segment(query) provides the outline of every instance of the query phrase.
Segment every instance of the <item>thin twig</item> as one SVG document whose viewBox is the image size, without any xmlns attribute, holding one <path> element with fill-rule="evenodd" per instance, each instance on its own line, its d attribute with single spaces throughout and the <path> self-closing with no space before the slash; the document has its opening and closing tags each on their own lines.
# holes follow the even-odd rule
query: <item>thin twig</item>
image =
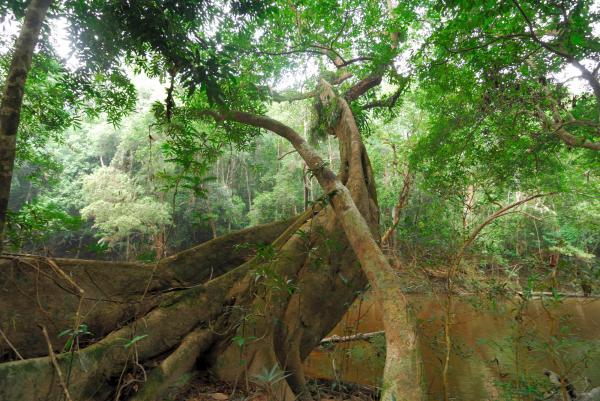
<svg viewBox="0 0 600 401">
<path fill-rule="evenodd" d="M 44 259 L 48 264 L 58 275 L 62 277 L 70 284 L 76 289 L 78 290 L 80 294 L 84 294 L 84 290 L 65 272 L 59 266 L 53 259 L 49 258 L 44 258 Z"/>
<path fill-rule="evenodd" d="M 72 401 L 67 386 L 65 382 L 59 365 L 55 355 L 53 349 L 46 327 L 43 325 L 39 325 L 45 338 L 48 348 L 49 356 L 54 367 L 56 371 L 59 382 L 63 390 L 66 400 L 67 401 Z"/>
<path fill-rule="evenodd" d="M 2 330 L 0 326 L 0 334 L 5 341 L 8 345 L 13 351 L 19 359 L 24 360 L 24 359 L 13 344 L 12 344 L 8 338 Z"/>
<path fill-rule="evenodd" d="M 327 337 L 321 340 L 320 343 L 322 345 L 330 343 L 340 343 L 356 341 L 363 340 L 365 341 L 377 336 L 385 334 L 385 331 L 375 331 L 377 332 L 359 333 L 354 335 L 344 336 L 332 335 L 331 337 Z"/>
<path fill-rule="evenodd" d="M 290 151 L 289 151 L 284 154 L 277 159 L 280 160 L 281 160 L 286 156 L 293 153 L 298 152 L 295 149 Z"/>
</svg>

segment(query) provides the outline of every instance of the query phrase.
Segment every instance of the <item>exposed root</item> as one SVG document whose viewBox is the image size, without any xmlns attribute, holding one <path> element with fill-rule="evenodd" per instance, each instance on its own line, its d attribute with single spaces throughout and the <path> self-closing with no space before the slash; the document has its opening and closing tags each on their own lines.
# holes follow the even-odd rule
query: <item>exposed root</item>
<svg viewBox="0 0 600 401">
<path fill-rule="evenodd" d="M 215 330 L 200 329 L 219 317 L 226 316 L 225 311 L 234 299 L 248 298 L 247 294 L 252 278 L 248 273 L 263 261 L 258 256 L 227 273 L 203 285 L 164 294 L 160 302 L 148 313 L 131 324 L 113 332 L 96 343 L 73 354 L 75 361 L 70 361 L 70 354 L 61 354 L 56 359 L 60 369 L 72 363 L 72 378 L 69 390 L 74 399 L 86 399 L 95 393 L 123 370 L 132 355 L 128 347 L 134 345 L 136 358 L 143 362 L 160 356 L 175 349 L 151 374 L 147 384 L 148 390 L 143 389 L 139 396 L 141 400 L 152 399 L 157 391 L 162 393 L 178 374 L 192 369 L 198 356 L 220 337 Z M 49 357 L 0 364 L 0 399 L 42 399 L 52 395 L 57 396 L 58 387 L 50 368 Z M 308 210 L 300 219 L 292 224 L 274 241 L 274 245 L 283 246 L 313 212 Z M 222 318 L 217 320 L 226 325 L 232 323 Z M 227 327 L 216 327 L 226 333 Z"/>
<path fill-rule="evenodd" d="M 213 319 L 223 311 L 223 301 L 229 289 L 240 277 L 240 272 L 231 272 L 203 287 L 191 290 L 187 290 L 184 294 L 172 297 L 169 304 L 162 305 L 150 312 L 135 325 L 126 326 L 112 333 L 100 341 L 84 349 L 74 353 L 69 391 L 74 399 L 87 399 L 112 377 L 118 375 L 131 356 L 128 347 L 135 338 L 141 339 L 134 344 L 139 359 L 143 361 L 159 356 L 177 346 L 183 337 L 201 323 Z M 49 358 L 45 357 L 0 364 L 0 399 L 13 400 L 25 400 L 46 399 L 50 395 L 57 396 L 57 389 Z M 65 369 L 70 362 L 70 354 L 62 354 L 56 357 L 60 369 Z"/>
<path fill-rule="evenodd" d="M 201 354 L 210 347 L 216 336 L 216 335 L 205 328 L 197 328 L 187 335 L 176 349 L 155 368 L 151 372 L 148 377 L 147 382 L 143 384 L 141 391 L 132 398 L 132 401 L 154 401 L 161 400 L 165 394 L 175 383 L 180 378 L 184 375 L 192 371 L 195 367 L 196 361 Z"/>
<path fill-rule="evenodd" d="M 204 283 L 211 278 L 218 277 L 242 264 L 252 257 L 255 245 L 272 242 L 293 223 L 293 220 L 263 225 L 232 233 L 163 259 L 157 264 L 150 264 L 64 259 L 50 259 L 38 257 L 19 257 L 8 255 L 0 255 L 0 308 L 4 313 L 0 314 L 0 329 L 4 334 L 5 340 L 0 339 L 0 354 L 13 355 L 15 348 L 25 358 L 47 355 L 46 345 L 37 324 L 46 325 L 56 351 L 63 348 L 67 337 L 58 338 L 58 334 L 69 327 L 74 327 L 74 320 L 86 323 L 95 338 L 102 338 L 111 332 L 145 314 L 175 293 Z M 88 337 L 79 340 L 92 340 Z"/>
</svg>

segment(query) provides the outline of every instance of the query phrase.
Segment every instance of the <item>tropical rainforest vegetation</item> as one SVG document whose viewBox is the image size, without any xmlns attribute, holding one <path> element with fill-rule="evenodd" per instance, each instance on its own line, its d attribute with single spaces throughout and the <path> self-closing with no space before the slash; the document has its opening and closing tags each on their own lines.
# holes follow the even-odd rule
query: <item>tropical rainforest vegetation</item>
<svg viewBox="0 0 600 401">
<path fill-rule="evenodd" d="M 0 247 L 0 400 L 160 400 L 189 385 L 193 373 L 210 371 L 214 380 L 260 388 L 261 396 L 279 400 L 320 398 L 303 367 L 310 354 L 343 318 L 355 300 L 368 292 L 381 314 L 385 360 L 374 396 L 387 400 L 453 399 L 452 360 L 465 357 L 451 332 L 460 323 L 454 310 L 463 299 L 510 305 L 508 320 L 517 325 L 510 348 L 551 353 L 547 377 L 514 364 L 500 372 L 500 361 L 487 361 L 487 372 L 498 371 L 489 400 L 600 400 L 600 381 L 581 386 L 583 365 L 600 367 L 600 326 L 594 339 L 577 339 L 577 329 L 553 314 L 565 301 L 594 302 L 600 289 L 600 5 L 592 0 L 397 1 L 391 0 L 256 1 L 252 0 L 4 0 L 0 7 Z M 417 317 L 410 293 L 438 299 L 440 357 L 434 362 L 442 391 L 433 395 L 423 374 L 423 320 Z M 533 328 L 526 311 L 539 304 L 554 325 L 543 342 L 524 344 Z"/>
</svg>

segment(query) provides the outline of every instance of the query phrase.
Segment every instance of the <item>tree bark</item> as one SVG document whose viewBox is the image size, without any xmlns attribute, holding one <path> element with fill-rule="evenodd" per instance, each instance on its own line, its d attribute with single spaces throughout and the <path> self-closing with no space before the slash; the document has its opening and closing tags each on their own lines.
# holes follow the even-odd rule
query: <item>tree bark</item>
<svg viewBox="0 0 600 401">
<path fill-rule="evenodd" d="M 38 40 L 40 31 L 48 9 L 52 0 L 33 0 L 28 7 L 19 36 L 16 42 L 11 64 L 9 68 L 0 105 L 0 253 L 2 252 L 10 191 L 16 152 L 16 135 L 18 130 L 26 80 L 30 69 L 34 50 Z"/>
</svg>

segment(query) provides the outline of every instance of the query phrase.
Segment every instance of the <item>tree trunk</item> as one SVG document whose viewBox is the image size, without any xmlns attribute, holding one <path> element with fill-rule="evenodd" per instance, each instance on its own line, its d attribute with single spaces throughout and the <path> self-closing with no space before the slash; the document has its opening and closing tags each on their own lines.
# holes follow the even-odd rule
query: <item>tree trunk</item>
<svg viewBox="0 0 600 401">
<path fill-rule="evenodd" d="M 165 230 L 164 226 L 163 225 L 159 229 L 158 234 L 157 232 L 154 236 L 155 260 L 159 260 L 165 256 L 166 254 Z"/>
<path fill-rule="evenodd" d="M 398 200 L 392 211 L 392 224 L 386 231 L 382 237 L 381 243 L 384 247 L 387 246 L 390 250 L 395 250 L 394 232 L 400 221 L 400 215 L 407 203 L 409 198 L 413 176 L 410 171 L 408 165 L 406 163 L 403 174 L 403 186 L 398 198 Z"/>
<path fill-rule="evenodd" d="M 125 257 L 125 261 L 129 262 L 131 257 L 130 252 L 130 235 L 128 234 L 126 238 L 126 246 Z"/>
<path fill-rule="evenodd" d="M 248 198 L 248 210 L 252 210 L 252 193 L 249 180 L 248 167 L 247 163 L 244 163 L 245 177 L 247 194 Z"/>
<path fill-rule="evenodd" d="M 217 228 L 215 220 L 213 216 L 212 210 L 212 206 L 209 198 L 207 194 L 206 201 L 207 211 L 209 216 L 208 220 L 210 228 L 212 233 L 213 239 L 216 239 L 218 236 L 217 232 Z"/>
<path fill-rule="evenodd" d="M 303 170 L 303 209 L 306 210 L 308 209 L 310 202 L 310 194 L 309 179 L 307 175 L 308 171 L 307 172 L 308 167 L 304 163 Z"/>
<path fill-rule="evenodd" d="M 33 0 L 28 6 L 20 34 L 16 42 L 11 64 L 9 68 L 0 105 L 0 253 L 2 252 L 4 237 L 4 229 L 6 222 L 8 204 L 16 151 L 16 135 L 18 130 L 25 85 L 31 64 L 33 54 L 46 13 L 52 0 Z"/>
</svg>

